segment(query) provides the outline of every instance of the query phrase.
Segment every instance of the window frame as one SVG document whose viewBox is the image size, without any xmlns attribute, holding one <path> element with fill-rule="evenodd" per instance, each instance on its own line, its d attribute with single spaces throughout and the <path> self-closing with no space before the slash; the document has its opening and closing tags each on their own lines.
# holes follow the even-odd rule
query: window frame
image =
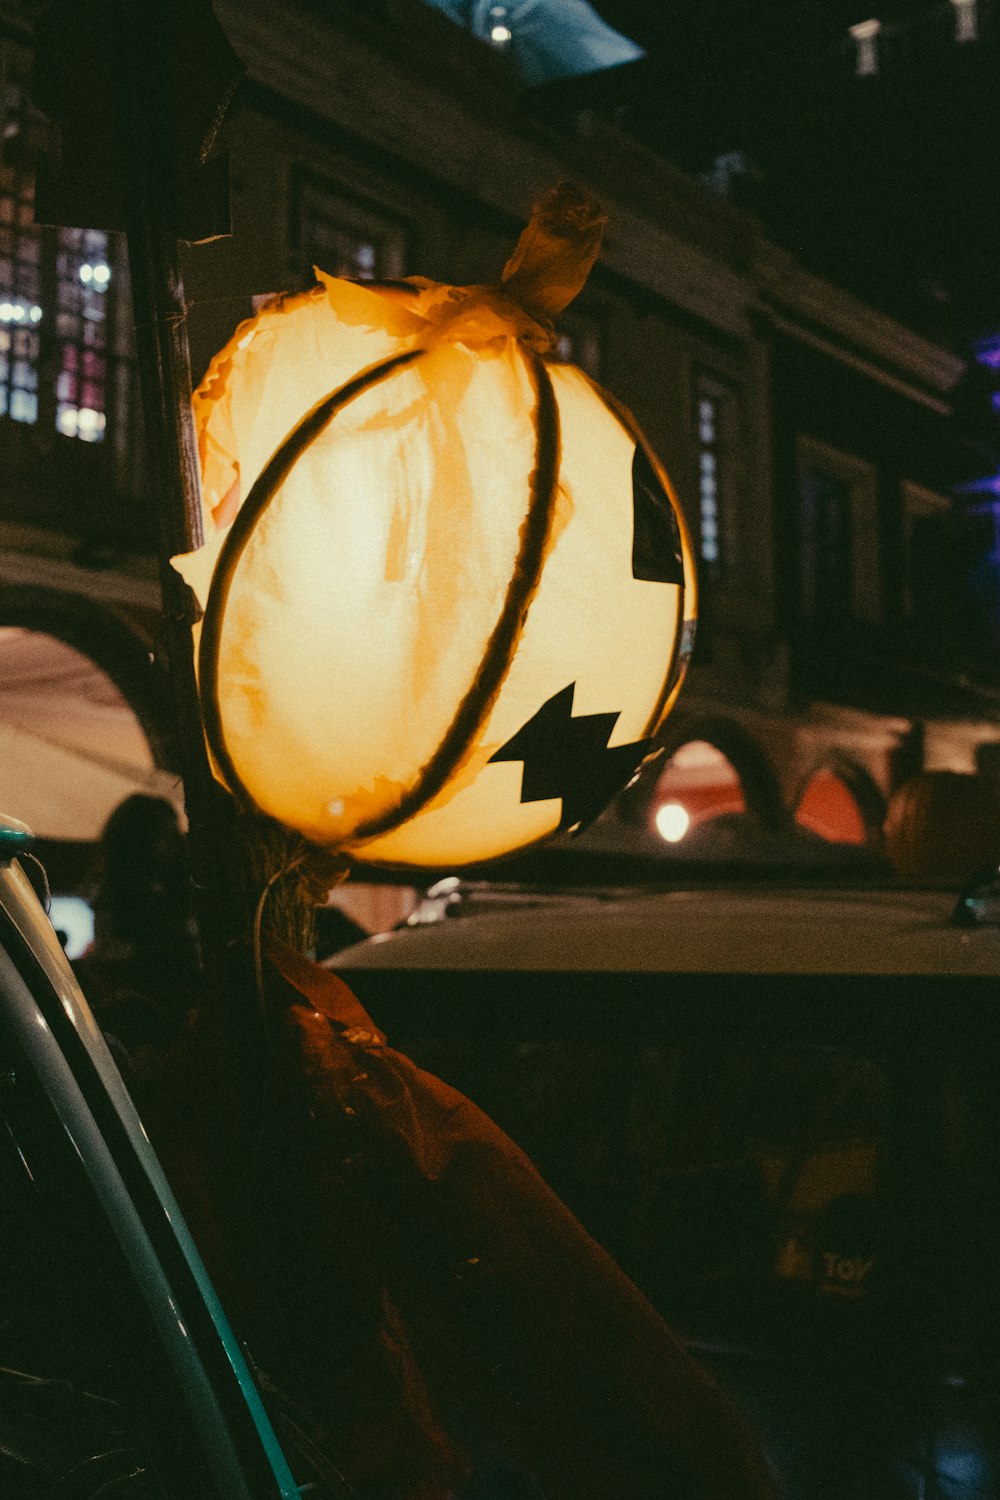
<svg viewBox="0 0 1000 1500">
<path fill-rule="evenodd" d="M 796 493 L 799 534 L 799 588 L 800 612 L 805 618 L 816 619 L 816 573 L 809 568 L 810 555 L 806 543 L 803 498 L 806 475 L 811 471 L 824 474 L 846 489 L 850 530 L 848 548 L 848 571 L 852 593 L 841 618 L 869 623 L 879 623 L 883 614 L 882 551 L 879 524 L 879 490 L 875 466 L 869 461 L 805 434 L 799 434 L 796 445 Z"/>
<path fill-rule="evenodd" d="M 909 480 L 904 480 L 900 485 L 902 534 L 902 612 L 905 620 L 913 621 L 917 613 L 918 602 L 915 591 L 914 564 L 914 526 L 920 518 L 950 518 L 954 513 L 954 502 L 950 496 Z"/>
<path fill-rule="evenodd" d="M 122 348 L 120 334 L 124 265 L 119 238 L 111 232 L 37 224 L 34 215 L 34 171 L 17 160 L 3 160 L 0 169 L 9 180 L 0 182 L 0 200 L 13 203 L 12 215 L 0 225 L 10 236 L 10 245 L 0 247 L 0 261 L 10 266 L 10 285 L 0 292 L 0 310 L 6 303 L 8 311 L 0 320 L 0 333 L 9 345 L 0 354 L 8 363 L 0 386 L 3 430 L 31 429 L 49 450 L 60 437 L 117 453 L 119 419 L 116 407 L 122 367 L 132 364 L 131 351 Z M 83 264 L 102 265 L 107 273 L 88 286 L 76 275 Z M 34 413 L 18 415 L 12 410 L 18 390 L 34 397 Z M 85 409 L 95 414 L 82 433 L 68 416 Z M 35 345 L 33 352 L 16 350 L 16 343 L 32 333 Z M 19 267 L 32 272 L 32 289 L 19 286 Z M 15 379 L 17 364 L 30 366 L 30 381 Z M 75 386 L 75 395 L 59 394 L 59 386 Z M 26 242 L 35 248 L 30 257 L 21 253 Z M 72 346 L 75 358 L 67 362 L 65 351 Z M 98 329 L 98 336 L 88 340 L 87 329 Z M 88 316 L 88 308 L 100 310 L 101 317 Z M 85 400 L 85 386 L 96 400 Z"/>
<path fill-rule="evenodd" d="M 377 282 L 395 280 L 405 275 L 410 255 L 411 230 L 407 222 L 379 204 L 358 195 L 335 180 L 304 166 L 292 164 L 290 174 L 288 200 L 288 258 L 290 275 L 308 286 L 314 265 L 330 275 L 348 275 L 340 266 L 322 265 L 319 255 L 320 246 L 309 247 L 307 207 L 311 200 L 325 208 L 324 221 L 342 233 L 373 244 L 376 257 L 371 276 L 362 275 L 352 279 Z"/>
<path fill-rule="evenodd" d="M 555 321 L 556 338 L 553 352 L 556 358 L 576 366 L 596 381 L 603 381 L 607 364 L 608 318 L 601 310 L 587 306 L 579 307 L 574 304 L 561 313 Z M 569 348 L 559 346 L 568 340 Z"/>
</svg>

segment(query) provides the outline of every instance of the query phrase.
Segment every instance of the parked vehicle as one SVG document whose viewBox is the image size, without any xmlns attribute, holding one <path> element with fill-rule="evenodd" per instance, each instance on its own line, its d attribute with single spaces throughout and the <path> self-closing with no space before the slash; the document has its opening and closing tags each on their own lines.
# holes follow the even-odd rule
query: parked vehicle
<svg viewBox="0 0 1000 1500">
<path fill-rule="evenodd" d="M 244 1358 L 103 1038 L 74 979 L 59 942 L 19 862 L 31 846 L 30 832 L 11 820 L 0 820 L 0 1484 L 3 1500 L 83 1500 L 100 1495 L 140 1500 L 289 1500 L 301 1494 Z M 312 1485 L 315 1497 L 331 1493 Z"/>
<path fill-rule="evenodd" d="M 336 963 L 397 1045 L 475 1098 L 531 1152 L 551 1182 L 749 1412 L 793 1500 L 992 1498 L 1000 1482 L 997 1404 L 998 1233 L 995 987 L 1000 947 L 992 892 L 971 893 L 956 927 L 949 893 L 737 890 L 555 894 L 446 881 L 426 898 L 408 928 L 342 952 Z M 268 1410 L 161 1172 L 121 1077 L 19 862 L 31 843 L 23 826 L 0 820 L 0 1485 L 10 1500 L 81 1500 L 103 1494 L 166 1500 L 339 1494 L 306 1464 L 274 1408 Z"/>
<path fill-rule="evenodd" d="M 1000 1224 L 996 1068 L 1000 940 L 994 892 L 971 893 L 954 923 L 954 891 L 743 889 L 552 892 L 449 880 L 430 891 L 407 926 L 347 949 L 330 960 L 396 1045 L 475 1099 L 532 1155 L 542 1172 L 751 1416 L 792 1500 L 989 1500 L 1000 1492 L 1000 1417 L 997 1351 Z"/>
</svg>

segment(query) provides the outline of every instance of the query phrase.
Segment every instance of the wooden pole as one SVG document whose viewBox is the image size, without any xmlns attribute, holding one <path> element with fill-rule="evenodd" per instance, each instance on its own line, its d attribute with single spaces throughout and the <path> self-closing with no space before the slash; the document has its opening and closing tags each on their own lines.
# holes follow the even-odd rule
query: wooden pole
<svg viewBox="0 0 1000 1500">
<path fill-rule="evenodd" d="M 261 889 L 269 890 L 268 925 L 297 947 L 310 947 L 312 907 L 306 896 L 307 882 L 282 874 L 288 866 L 304 869 L 299 842 L 250 810 L 238 816 L 231 800 L 213 778 L 202 731 L 191 631 L 199 610 L 193 594 L 169 563 L 172 556 L 197 549 L 203 542 L 198 459 L 193 426 L 186 304 L 178 257 L 178 239 L 200 241 L 228 231 L 228 184 L 211 147 L 242 69 L 206 0 L 98 0 L 82 11 L 75 0 L 53 0 L 39 18 L 33 90 L 36 101 L 62 130 L 61 162 L 42 163 L 37 200 L 47 222 L 126 231 L 146 438 L 146 496 L 158 519 L 165 648 L 170 670 L 176 756 L 184 785 L 196 906 L 211 1015 L 233 1074 L 258 1075 L 265 1051 L 250 948 Z"/>
<path fill-rule="evenodd" d="M 196 909 L 210 1014 L 236 1078 L 252 1085 L 258 1078 L 263 1054 L 249 946 L 254 900 L 248 884 L 232 803 L 213 778 L 202 733 L 191 634 L 199 610 L 193 594 L 168 561 L 175 554 L 196 549 L 203 541 L 198 461 L 191 407 L 191 378 L 186 303 L 178 256 L 179 202 L 169 126 L 178 104 L 171 96 L 158 6 L 136 0 L 118 0 L 112 36 L 115 111 L 145 428 L 148 497 L 159 518 L 160 578 L 179 767 L 183 778 Z"/>
</svg>

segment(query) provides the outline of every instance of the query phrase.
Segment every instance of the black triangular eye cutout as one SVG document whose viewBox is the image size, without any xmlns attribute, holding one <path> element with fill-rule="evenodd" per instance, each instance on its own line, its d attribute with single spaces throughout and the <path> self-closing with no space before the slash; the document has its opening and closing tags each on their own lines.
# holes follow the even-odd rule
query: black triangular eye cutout
<svg viewBox="0 0 1000 1500">
<path fill-rule="evenodd" d="M 684 575 L 680 532 L 675 511 L 641 444 L 637 444 L 632 465 L 632 480 L 634 521 L 632 559 L 632 576 L 640 580 L 683 585 Z"/>
</svg>

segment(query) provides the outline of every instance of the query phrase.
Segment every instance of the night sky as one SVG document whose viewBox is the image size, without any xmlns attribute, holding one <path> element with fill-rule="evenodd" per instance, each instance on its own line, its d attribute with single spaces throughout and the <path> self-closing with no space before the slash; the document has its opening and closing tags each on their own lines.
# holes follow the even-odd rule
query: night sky
<svg viewBox="0 0 1000 1500">
<path fill-rule="evenodd" d="M 743 151 L 753 171 L 734 191 L 804 263 L 938 337 L 960 343 L 1000 327 L 1000 136 L 995 119 L 996 84 L 1000 79 L 1000 25 L 980 3 L 978 42 L 956 46 L 954 7 L 946 0 L 777 0 L 765 6 L 742 0 L 699 4 L 696 0 L 598 0 L 595 7 L 607 21 L 646 48 L 646 59 L 593 77 L 553 84 L 544 91 L 555 107 L 591 106 L 613 115 L 634 134 L 692 172 L 707 171 L 718 154 Z M 853 72 L 856 50 L 847 27 L 872 16 L 882 20 L 881 69 L 876 78 L 858 79 Z"/>
</svg>

